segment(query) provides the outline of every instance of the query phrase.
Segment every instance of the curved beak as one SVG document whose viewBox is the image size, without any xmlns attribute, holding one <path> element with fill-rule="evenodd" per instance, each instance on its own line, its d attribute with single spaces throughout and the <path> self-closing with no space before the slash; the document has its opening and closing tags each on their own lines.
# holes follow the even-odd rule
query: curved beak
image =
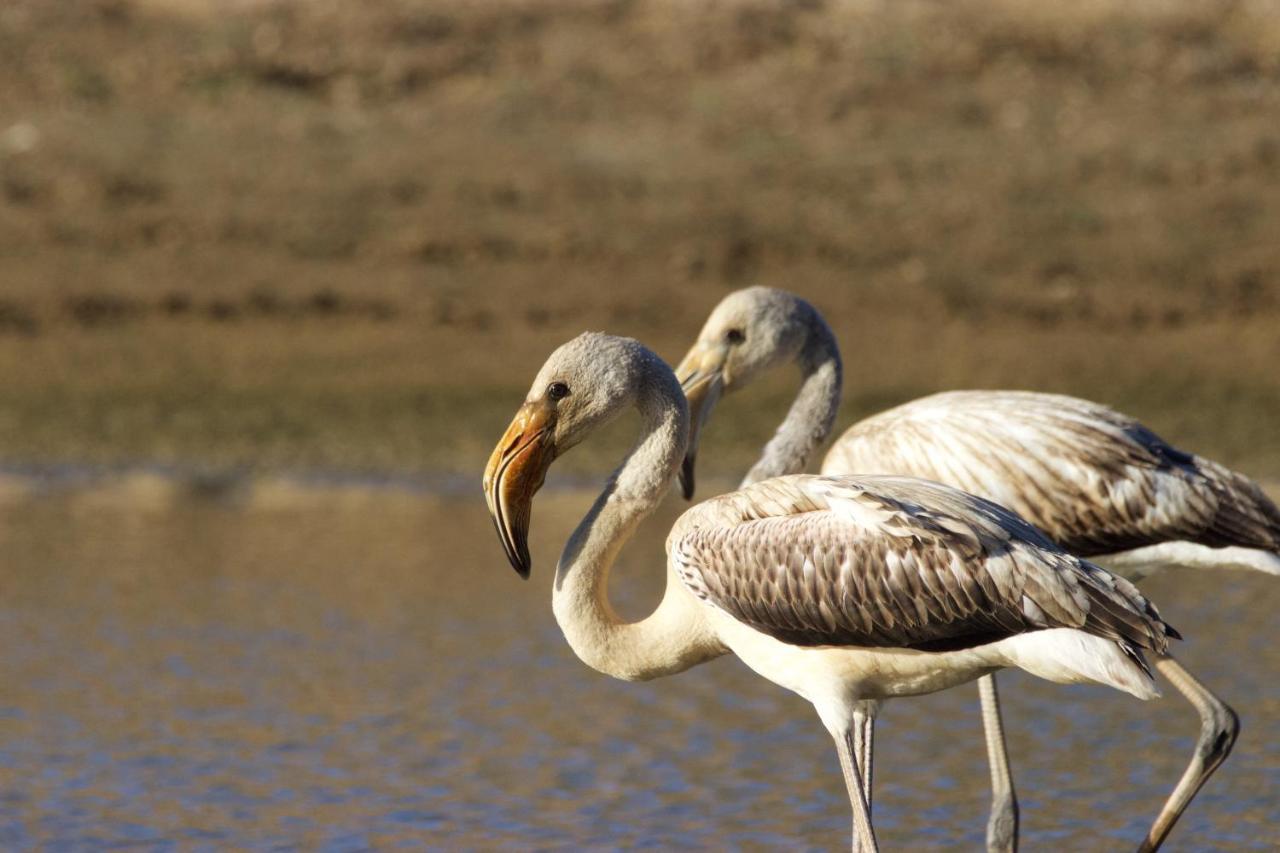
<svg viewBox="0 0 1280 853">
<path fill-rule="evenodd" d="M 729 350 L 725 345 L 697 343 L 688 353 L 677 368 L 676 373 L 688 401 L 690 412 L 690 434 L 685 456 L 679 476 L 683 496 L 687 500 L 692 499 L 695 488 L 695 475 L 696 457 L 701 430 L 722 393 L 725 385 L 725 365 Z"/>
<path fill-rule="evenodd" d="M 546 472 L 556 456 L 551 434 L 555 419 L 554 410 L 544 401 L 526 402 L 520 409 L 491 455 L 483 476 L 483 487 L 488 508 L 508 559 L 518 574 L 527 579 L 532 568 L 527 541 L 533 496 L 543 484 Z"/>
</svg>

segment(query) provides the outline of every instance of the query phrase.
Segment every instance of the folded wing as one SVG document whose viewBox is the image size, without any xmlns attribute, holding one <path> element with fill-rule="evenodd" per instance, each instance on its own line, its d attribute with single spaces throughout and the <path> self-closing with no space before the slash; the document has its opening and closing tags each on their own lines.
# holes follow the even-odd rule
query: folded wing
<svg viewBox="0 0 1280 853">
<path fill-rule="evenodd" d="M 1069 551 L 1084 556 L 1105 554 L 1181 539 L 1213 547 L 1231 545 L 1280 551 L 1280 512 L 1253 481 L 1207 459 L 1178 450 L 1138 422 L 1101 405 L 1065 396 L 1025 392 L 966 391 L 940 394 L 915 401 L 855 424 L 837 441 L 823 466 L 824 472 L 903 474 L 942 481 L 992 500 L 1017 512 Z"/>
<path fill-rule="evenodd" d="M 1140 649 L 1163 650 L 1173 633 L 1133 585 L 1062 551 L 1020 518 L 993 504 L 936 483 L 897 477 L 793 477 L 775 478 L 701 504 L 683 515 L 667 543 L 673 567 L 683 582 L 696 595 L 757 630 L 793 645 L 891 647 L 938 651 L 971 647 L 1027 631 L 1060 627 L 1077 628 Z"/>
</svg>

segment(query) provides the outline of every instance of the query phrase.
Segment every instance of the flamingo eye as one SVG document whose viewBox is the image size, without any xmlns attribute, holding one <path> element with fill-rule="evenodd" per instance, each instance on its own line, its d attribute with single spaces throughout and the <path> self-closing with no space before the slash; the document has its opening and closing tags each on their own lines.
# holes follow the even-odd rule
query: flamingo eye
<svg viewBox="0 0 1280 853">
<path fill-rule="evenodd" d="M 734 328 L 729 330 L 726 334 L 725 338 L 728 343 L 733 345 L 740 344 L 745 340 L 745 335 L 741 329 Z"/>
<path fill-rule="evenodd" d="M 547 393 L 548 397 L 555 401 L 561 400 L 569 395 L 570 391 L 569 387 L 564 382 L 553 382 L 548 386 Z"/>
</svg>

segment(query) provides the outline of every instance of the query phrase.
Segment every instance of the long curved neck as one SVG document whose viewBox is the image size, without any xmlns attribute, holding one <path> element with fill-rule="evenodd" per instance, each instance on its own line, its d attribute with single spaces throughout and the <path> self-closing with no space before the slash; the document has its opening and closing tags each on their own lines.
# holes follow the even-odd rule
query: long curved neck
<svg viewBox="0 0 1280 853">
<path fill-rule="evenodd" d="M 664 597 L 654 613 L 636 623 L 623 622 L 608 600 L 608 573 L 620 549 L 666 494 L 683 457 L 688 433 L 688 416 L 682 392 L 674 377 L 655 369 L 640 390 L 636 402 L 644 424 L 642 437 L 572 535 L 560 559 L 553 589 L 553 611 L 567 641 L 582 661 L 597 670 L 624 680 L 643 680 L 676 673 L 724 652 L 704 623 L 703 608 L 670 572 Z"/>
<path fill-rule="evenodd" d="M 803 472 L 814 451 L 823 444 L 832 431 L 841 400 L 842 384 L 842 365 L 835 337 L 823 319 L 815 311 L 811 316 L 806 340 L 798 352 L 798 360 L 803 376 L 802 386 L 787 415 L 772 438 L 765 447 L 760 458 L 741 482 L 743 487 L 768 478 Z"/>
</svg>

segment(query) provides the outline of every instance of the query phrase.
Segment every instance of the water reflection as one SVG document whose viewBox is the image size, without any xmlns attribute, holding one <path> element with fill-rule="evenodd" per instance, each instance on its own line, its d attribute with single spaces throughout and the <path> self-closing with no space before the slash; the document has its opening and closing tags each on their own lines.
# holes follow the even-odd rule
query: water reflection
<svg viewBox="0 0 1280 853">
<path fill-rule="evenodd" d="M 185 500 L 164 486 L 143 486 L 12 498 L 0 514 L 0 644 L 0 847 L 132 845 L 147 849 L 440 847 L 832 849 L 847 844 L 847 805 L 833 752 L 810 708 L 727 659 L 651 684 L 624 684 L 592 673 L 573 658 L 551 618 L 548 583 L 559 545 L 591 498 L 585 493 L 547 493 L 535 508 L 533 581 L 521 583 L 506 565 L 480 501 L 393 490 L 241 490 L 217 500 Z M 1181 770 L 1197 723 L 1189 707 L 1173 698 L 1147 705 L 1100 690 L 1055 687 L 1013 675 L 1004 686 L 1027 848 L 1097 849 L 1134 843 Z M 1158 579 L 1147 588 L 1188 639 L 1181 656 L 1245 716 L 1238 750 L 1179 827 L 1169 849 L 1274 849 L 1280 785 L 1280 661 L 1270 617 L 1280 604 L 1280 585 L 1260 576 L 1185 574 Z M 889 705 L 878 730 L 876 824 L 887 849 L 981 848 L 986 812 L 986 776 L 974 688 Z M 680 506 L 674 500 L 626 552 L 617 573 L 620 610 L 637 616 L 656 601 L 663 534 Z"/>
</svg>

